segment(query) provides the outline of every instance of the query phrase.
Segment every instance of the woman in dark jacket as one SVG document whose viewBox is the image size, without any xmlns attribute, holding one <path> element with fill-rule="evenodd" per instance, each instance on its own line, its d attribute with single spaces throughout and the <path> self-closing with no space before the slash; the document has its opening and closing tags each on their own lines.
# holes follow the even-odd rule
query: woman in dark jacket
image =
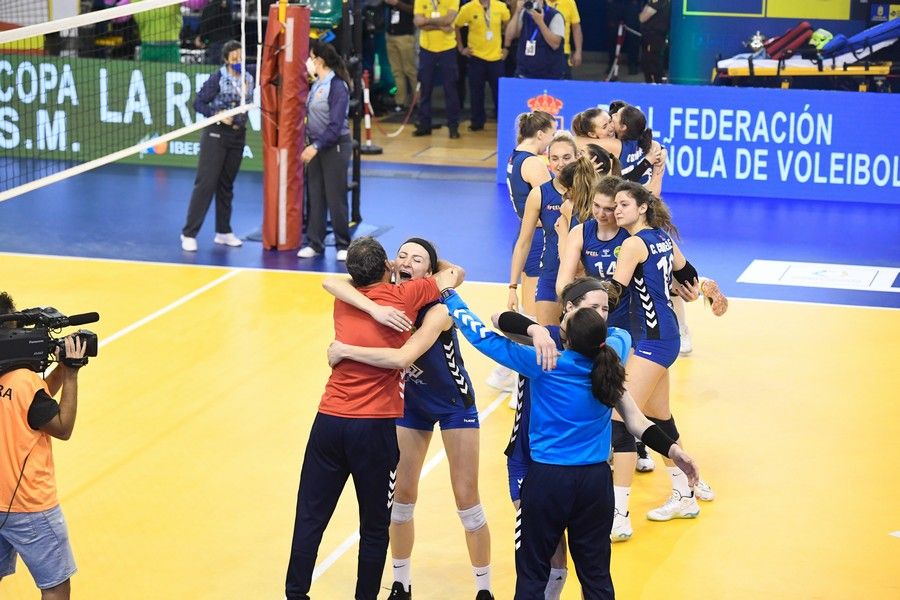
<svg viewBox="0 0 900 600">
<path fill-rule="evenodd" d="M 307 100 L 307 118 L 306 135 L 308 144 L 301 154 L 301 158 L 307 165 L 306 173 L 309 210 L 307 218 L 307 244 L 298 253 L 299 258 L 312 258 L 324 252 L 326 213 L 330 212 L 337 251 L 337 260 L 345 262 L 350 241 L 347 195 L 347 171 L 351 155 L 351 140 L 348 123 L 349 91 L 349 78 L 342 59 L 334 48 L 329 44 L 318 42 L 311 47 L 306 70 L 316 76 Z"/>
</svg>

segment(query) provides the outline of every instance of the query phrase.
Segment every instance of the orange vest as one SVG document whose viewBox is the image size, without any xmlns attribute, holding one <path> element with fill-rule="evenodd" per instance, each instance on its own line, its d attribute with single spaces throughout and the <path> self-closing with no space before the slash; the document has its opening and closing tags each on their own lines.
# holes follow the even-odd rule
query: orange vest
<svg viewBox="0 0 900 600">
<path fill-rule="evenodd" d="M 17 369 L 0 375 L 0 504 L 6 510 L 18 482 L 18 488 L 12 503 L 11 512 L 39 512 L 55 507 L 58 503 L 51 443 L 51 436 L 41 431 L 32 429 L 28 424 L 28 411 L 36 393 L 42 389 L 49 393 L 45 383 L 37 374 L 27 369 Z"/>
</svg>

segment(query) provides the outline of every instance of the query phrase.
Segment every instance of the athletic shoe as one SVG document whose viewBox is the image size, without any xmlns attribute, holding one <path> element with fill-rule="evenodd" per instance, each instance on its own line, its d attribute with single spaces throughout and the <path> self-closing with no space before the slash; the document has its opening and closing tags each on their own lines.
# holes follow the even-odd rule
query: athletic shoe
<svg viewBox="0 0 900 600">
<path fill-rule="evenodd" d="M 728 305 L 728 299 L 721 291 L 716 281 L 709 279 L 702 279 L 700 286 L 701 291 L 715 316 L 721 316 L 727 311 Z"/>
<path fill-rule="evenodd" d="M 431 136 L 432 132 L 431 128 L 424 128 L 418 127 L 413 131 L 412 135 L 416 137 Z"/>
<path fill-rule="evenodd" d="M 616 511 L 610 535 L 610 541 L 613 543 L 626 541 L 631 538 L 633 534 L 633 530 L 630 519 L 630 512 L 623 515 L 621 515 Z"/>
<path fill-rule="evenodd" d="M 181 246 L 184 251 L 191 252 L 195 252 L 198 250 L 198 246 L 196 238 L 188 237 L 182 235 L 180 236 L 181 242 Z"/>
<path fill-rule="evenodd" d="M 517 389 L 518 374 L 510 369 L 502 366 L 497 366 L 490 374 L 486 380 L 487 385 L 501 391 L 509 391 L 514 393 Z"/>
<path fill-rule="evenodd" d="M 702 480 L 700 480 L 698 484 L 693 487 L 694 496 L 699 500 L 706 502 L 714 501 L 715 494 L 709 485 Z"/>
<path fill-rule="evenodd" d="M 392 586 L 390 595 L 388 596 L 388 600 L 411 600 L 411 585 L 409 591 L 405 591 L 401 582 L 395 581 Z"/>
<path fill-rule="evenodd" d="M 232 233 L 216 233 L 214 239 L 214 243 L 222 245 L 226 245 L 232 247 L 241 247 L 243 242 Z"/>
<path fill-rule="evenodd" d="M 654 521 L 667 521 L 676 518 L 690 519 L 695 518 L 700 514 L 700 508 L 692 492 L 690 496 L 682 497 L 678 490 L 673 490 L 671 495 L 664 505 L 658 508 L 651 510 L 647 513 L 647 519 Z"/>
<path fill-rule="evenodd" d="M 468 126 L 468 130 L 474 132 L 482 131 L 485 127 L 484 124 L 477 125 L 475 124 L 471 124 Z"/>
<path fill-rule="evenodd" d="M 680 331 L 680 355 L 688 355 L 693 351 L 692 342 L 690 334 L 686 328 L 682 328 Z"/>
<path fill-rule="evenodd" d="M 337 251 L 336 256 L 336 260 L 341 262 L 345 262 L 347 259 L 347 251 L 346 249 L 342 249 Z"/>
<path fill-rule="evenodd" d="M 479 590 L 474 600 L 494 600 L 494 596 L 490 591 L 486 590 Z"/>
<path fill-rule="evenodd" d="M 460 135 L 458 130 L 458 126 L 450 126 L 449 129 L 449 138 L 452 139 L 459 139 Z"/>
<path fill-rule="evenodd" d="M 649 455 L 644 444 L 641 442 L 637 442 L 636 445 L 638 457 L 635 469 L 639 472 L 645 473 L 646 472 L 652 472 L 655 468 L 655 462 Z"/>
<path fill-rule="evenodd" d="M 321 253 L 316 251 L 310 246 L 306 246 L 299 251 L 297 255 L 300 258 L 312 258 L 320 255 Z"/>
</svg>

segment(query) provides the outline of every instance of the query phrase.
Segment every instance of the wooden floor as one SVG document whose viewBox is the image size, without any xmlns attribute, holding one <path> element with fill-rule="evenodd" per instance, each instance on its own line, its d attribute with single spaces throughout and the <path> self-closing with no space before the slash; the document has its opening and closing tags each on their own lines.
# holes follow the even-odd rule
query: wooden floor
<svg viewBox="0 0 900 600">
<path fill-rule="evenodd" d="M 414 114 L 409 123 L 398 133 L 402 123 L 383 121 L 373 123 L 372 143 L 384 149 L 382 154 L 367 154 L 363 156 L 363 161 L 390 162 L 446 166 L 479 167 L 496 169 L 497 137 L 497 124 L 493 121 L 487 123 L 484 130 L 477 132 L 468 131 L 469 122 L 463 121 L 459 129 L 461 137 L 455 140 L 449 139 L 449 131 L 446 126 L 434 130 L 431 136 L 413 137 L 411 133 L 415 130 Z M 516 134 L 511 131 L 508 136 L 512 137 Z"/>
<path fill-rule="evenodd" d="M 73 598 L 94 600 L 183 599 L 282 599 L 301 456 L 327 374 L 325 349 L 332 336 L 331 299 L 321 290 L 321 274 L 5 255 L 0 256 L 0 281 L 22 307 L 51 303 L 64 312 L 99 311 L 100 355 L 81 373 L 78 421 L 71 441 L 54 443 L 62 505 L 70 527 L 79 572 L 73 579 Z M 900 532 L 900 479 L 892 466 L 900 437 L 900 374 L 895 367 L 900 311 L 755 301 L 734 301 L 727 316 L 717 320 L 697 304 L 688 307 L 696 351 L 673 366 L 673 402 L 685 443 L 718 496 L 694 522 L 651 523 L 641 516 L 665 498 L 670 487 L 664 472 L 638 475 L 631 504 L 635 538 L 613 548 L 612 568 L 619 599 L 690 598 L 899 598 Z M 433 469 L 424 476 L 417 508 L 413 579 L 417 600 L 474 598 L 471 574 L 437 435 Z M 493 538 L 494 590 L 498 599 L 511 599 L 514 582 L 512 539 L 513 513 L 508 497 L 503 453 L 512 416 L 503 397 L 481 384 L 493 365 L 468 347 L 465 357 L 477 389 L 482 420 L 481 491 Z M 314 599 L 350 599 L 354 585 L 357 517 L 352 491 L 348 489 L 323 540 Z M 460 291 L 483 317 L 503 306 L 505 286 L 467 283 Z M 28 571 L 20 563 L 19 572 L 0 583 L 0 598 L 13 600 L 37 598 Z M 574 576 L 563 598 L 581 598 Z"/>
</svg>

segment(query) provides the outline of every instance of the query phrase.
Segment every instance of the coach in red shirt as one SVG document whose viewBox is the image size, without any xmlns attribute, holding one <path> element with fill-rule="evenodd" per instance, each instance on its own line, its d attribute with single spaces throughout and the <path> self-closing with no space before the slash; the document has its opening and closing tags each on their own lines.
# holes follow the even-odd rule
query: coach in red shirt
<svg viewBox="0 0 900 600">
<path fill-rule="evenodd" d="M 401 374 L 399 370 L 378 368 L 345 359 L 333 368 L 311 429 L 302 467 L 291 553 L 286 580 L 286 600 L 307 600 L 319 545 L 348 477 L 352 477 L 360 507 L 360 546 L 355 599 L 375 600 L 378 594 L 389 540 L 388 534 L 396 468 L 399 456 L 394 419 L 403 415 L 403 402 L 400 390 Z M 440 298 L 440 290 L 459 285 L 464 277 L 462 269 L 453 265 L 428 278 L 392 285 L 386 251 L 372 236 L 356 239 L 349 247 L 346 266 L 355 286 L 372 302 L 402 310 L 413 323 L 419 309 Z M 334 305 L 335 339 L 348 344 L 373 347 L 401 347 L 410 336 L 410 332 L 399 332 L 375 321 L 365 312 L 336 298 Z"/>
</svg>

